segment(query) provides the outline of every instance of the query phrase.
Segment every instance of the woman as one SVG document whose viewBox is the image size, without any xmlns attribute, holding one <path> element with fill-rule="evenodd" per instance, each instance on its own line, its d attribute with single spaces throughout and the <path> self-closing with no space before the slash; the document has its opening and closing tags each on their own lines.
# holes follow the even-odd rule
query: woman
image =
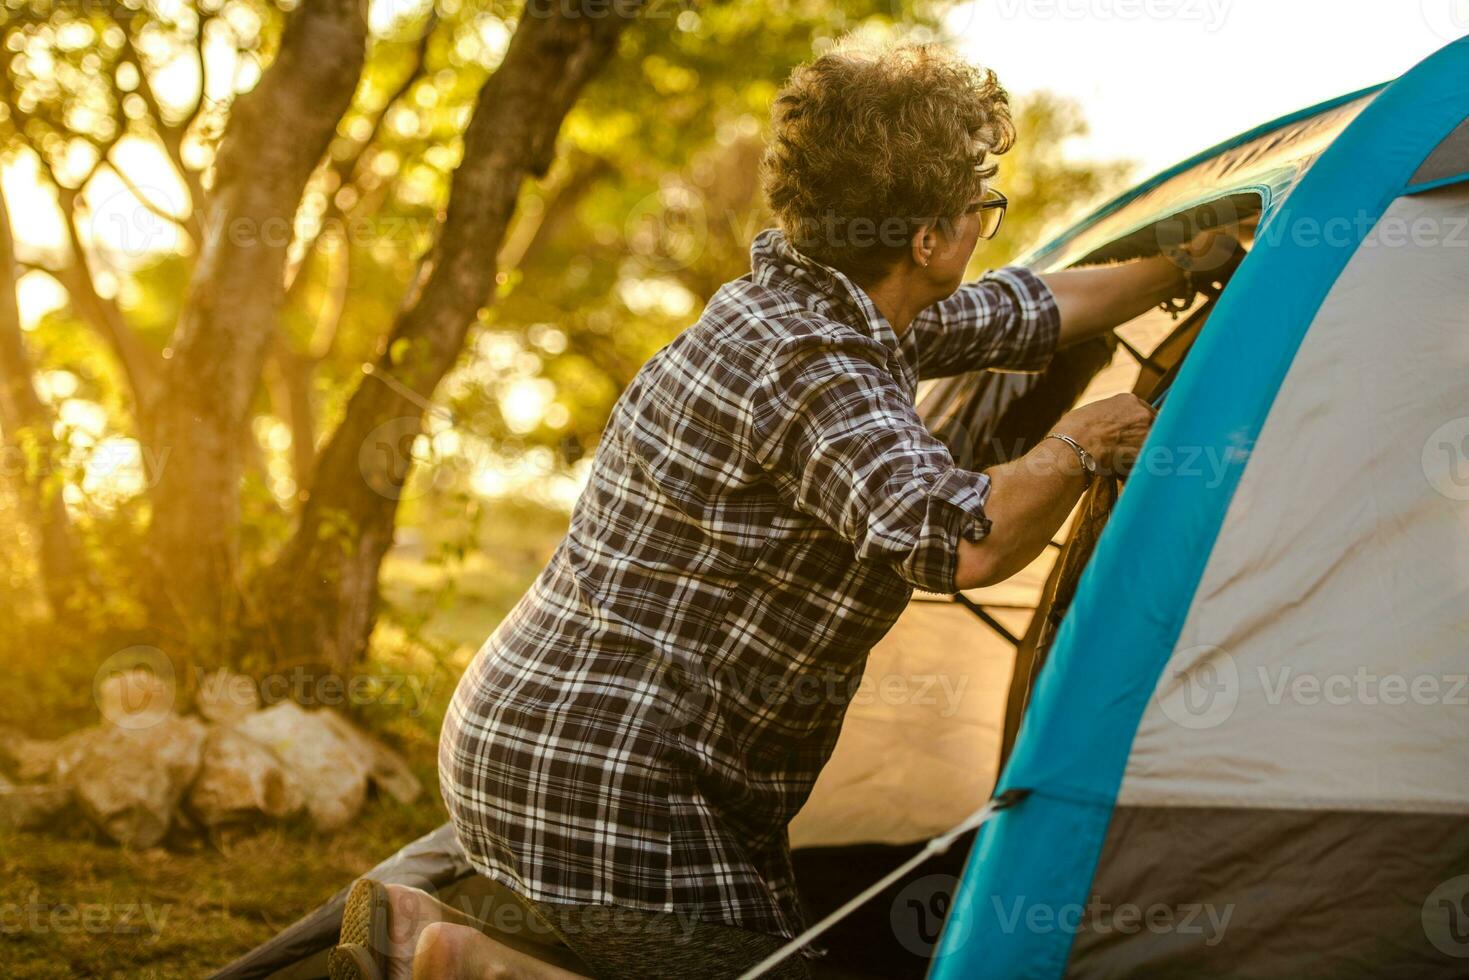
<svg viewBox="0 0 1469 980">
<path fill-rule="evenodd" d="M 1097 468 L 1120 466 L 1140 447 L 1154 413 L 1128 394 L 1073 410 L 1023 458 L 980 473 L 961 469 L 921 424 L 913 404 L 917 380 L 985 368 L 1036 372 L 1059 346 L 1095 336 L 1163 301 L 1192 294 L 1189 277 L 1163 258 L 1045 276 L 1010 267 L 961 286 L 975 243 L 997 231 L 1007 201 L 991 182 L 1014 135 L 1005 94 L 993 78 L 934 45 L 837 49 L 798 69 L 778 97 L 763 181 L 779 226 L 755 239 L 749 274 L 721 288 L 695 323 L 645 365 L 616 405 L 565 538 L 532 588 L 483 647 L 460 683 L 441 736 L 440 781 L 458 837 L 470 859 L 556 948 L 553 966 L 455 920 L 426 925 L 444 914 L 422 893 L 360 884 L 351 915 L 357 939 L 393 927 L 388 968 L 417 977 L 548 976 L 736 976 L 804 928 L 785 833 L 830 754 L 869 650 L 892 625 L 916 588 L 944 594 L 1001 581 L 1030 562 L 1052 537 Z M 340 946 L 334 963 L 360 962 L 370 971 L 372 951 Z M 806 977 L 809 966 L 795 956 L 769 975 Z"/>
</svg>

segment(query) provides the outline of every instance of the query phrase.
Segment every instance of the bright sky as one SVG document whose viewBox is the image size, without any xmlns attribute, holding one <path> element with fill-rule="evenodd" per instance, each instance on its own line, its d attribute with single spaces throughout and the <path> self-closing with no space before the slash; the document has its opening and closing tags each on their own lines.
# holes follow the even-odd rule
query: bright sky
<svg viewBox="0 0 1469 980">
<path fill-rule="evenodd" d="M 1140 179 L 1243 130 L 1301 107 L 1399 75 L 1450 40 L 1469 33 L 1469 0 L 979 0 L 957 8 L 947 21 L 948 33 L 970 58 L 997 71 L 1003 83 L 1015 94 L 1050 88 L 1081 103 L 1092 132 L 1066 149 L 1075 158 L 1121 158 L 1136 161 Z M 99 287 L 111 292 L 111 267 L 126 267 L 152 251 L 177 247 L 177 235 L 167 223 L 139 208 L 117 180 L 104 172 L 89 191 L 100 253 Z M 64 229 L 50 194 L 38 194 L 33 162 L 26 160 L 4 168 L 3 177 L 15 229 L 27 246 L 54 252 L 64 245 Z M 155 203 L 175 212 L 183 206 L 183 192 L 152 145 L 127 139 L 117 154 Z M 21 307 L 27 323 L 64 300 L 58 285 L 33 273 L 21 280 Z M 162 87 L 192 93 L 196 74 Z M 78 173 L 91 161 L 79 158 Z M 217 79 L 230 73 L 211 70 Z"/>
<path fill-rule="evenodd" d="M 1469 33 L 1469 0 L 980 0 L 953 13 L 947 27 L 970 59 L 994 69 L 1013 94 L 1048 88 L 1082 103 L 1092 133 L 1067 151 L 1080 158 L 1126 158 L 1139 162 L 1139 179 L 1260 123 L 1305 106 L 1397 76 L 1451 40 Z"/>
</svg>

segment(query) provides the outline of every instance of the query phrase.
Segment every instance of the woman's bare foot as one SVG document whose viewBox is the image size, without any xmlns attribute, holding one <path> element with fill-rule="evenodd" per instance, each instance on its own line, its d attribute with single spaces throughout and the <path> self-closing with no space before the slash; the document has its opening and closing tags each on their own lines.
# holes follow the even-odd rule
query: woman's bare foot
<svg viewBox="0 0 1469 980">
<path fill-rule="evenodd" d="M 499 942 L 471 927 L 444 922 L 433 922 L 423 927 L 419 934 L 412 964 L 411 980 L 585 980 L 579 975 L 542 961 Z"/>
<path fill-rule="evenodd" d="M 520 973 L 515 976 L 556 978 L 560 980 L 580 976 L 575 970 L 581 966 L 576 957 L 563 947 L 545 944 L 545 931 L 531 929 L 523 935 L 509 935 L 437 899 L 425 891 L 405 885 L 389 884 L 385 886 L 391 906 L 388 928 L 388 968 L 385 980 L 413 980 L 421 975 L 416 965 L 416 956 L 424 933 L 432 927 L 441 925 L 467 931 L 483 939 L 513 963 L 528 964 L 541 968 L 542 972 Z"/>
<path fill-rule="evenodd" d="M 413 963 L 420 936 L 427 927 L 436 923 L 449 922 L 469 926 L 468 918 L 422 890 L 404 885 L 388 884 L 386 888 L 391 906 L 388 933 L 388 974 L 385 980 L 412 980 L 414 973 Z"/>
</svg>

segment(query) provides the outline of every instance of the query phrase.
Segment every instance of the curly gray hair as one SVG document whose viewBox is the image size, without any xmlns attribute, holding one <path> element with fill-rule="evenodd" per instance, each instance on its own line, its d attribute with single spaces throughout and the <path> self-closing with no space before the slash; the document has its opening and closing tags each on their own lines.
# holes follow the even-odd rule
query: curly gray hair
<svg viewBox="0 0 1469 980">
<path fill-rule="evenodd" d="M 765 194 L 778 222 L 790 241 L 806 255 L 866 283 L 883 276 L 901 254 L 919 224 L 956 218 L 977 198 L 998 167 L 986 157 L 1007 152 L 1015 138 L 1007 94 L 991 71 L 978 68 L 937 44 L 899 44 L 877 48 L 848 42 L 796 69 L 773 104 L 773 134 L 762 165 Z"/>
</svg>

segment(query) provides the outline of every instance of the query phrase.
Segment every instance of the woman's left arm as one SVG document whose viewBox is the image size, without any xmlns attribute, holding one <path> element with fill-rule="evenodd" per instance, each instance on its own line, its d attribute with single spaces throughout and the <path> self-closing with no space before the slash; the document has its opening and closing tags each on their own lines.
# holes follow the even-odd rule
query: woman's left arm
<svg viewBox="0 0 1469 980">
<path fill-rule="evenodd" d="M 1241 261 L 1254 232 L 1254 219 L 1234 225 L 1204 231 L 1168 254 L 1110 266 L 1065 270 L 1040 276 L 1055 298 L 1061 321 L 1058 347 L 1068 346 L 1105 333 L 1172 298 L 1185 296 L 1191 282 L 1196 288 L 1209 280 L 1227 280 Z M 1185 271 L 1185 266 L 1194 270 L 1192 280 Z"/>
<path fill-rule="evenodd" d="M 1111 266 L 1064 270 L 1040 276 L 1054 296 L 1060 316 L 1059 346 L 1065 347 L 1108 332 L 1167 300 L 1182 295 L 1186 281 L 1184 271 L 1170 259 L 1159 256 Z"/>
</svg>

